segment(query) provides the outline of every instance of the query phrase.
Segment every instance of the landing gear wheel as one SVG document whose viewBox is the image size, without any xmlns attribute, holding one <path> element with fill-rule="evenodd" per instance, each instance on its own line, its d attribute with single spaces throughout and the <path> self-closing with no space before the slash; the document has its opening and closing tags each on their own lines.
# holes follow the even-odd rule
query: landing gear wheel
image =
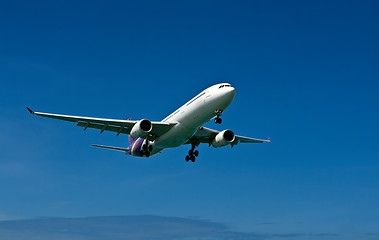
<svg viewBox="0 0 379 240">
<path fill-rule="evenodd" d="M 200 141 L 194 141 L 190 144 L 192 144 L 192 146 L 190 150 L 189 149 L 188 154 L 185 159 L 187 162 L 192 161 L 190 162 L 194 162 L 196 161 L 196 157 L 199 155 L 199 151 L 194 149 L 200 144 Z"/>
<path fill-rule="evenodd" d="M 153 146 L 151 145 L 149 145 L 148 149 L 150 153 L 153 149 Z"/>
<path fill-rule="evenodd" d="M 194 154 L 196 157 L 199 155 L 199 151 L 197 150 L 196 151 L 195 149 Z"/>
<path fill-rule="evenodd" d="M 145 153 L 146 157 L 149 157 L 150 156 L 150 152 L 148 151 Z"/>
<path fill-rule="evenodd" d="M 140 151 L 140 157 L 142 157 L 146 154 L 145 153 L 144 151 Z"/>
<path fill-rule="evenodd" d="M 217 124 L 221 124 L 222 123 L 222 119 L 218 117 L 216 118 L 215 118 L 214 122 Z"/>
<path fill-rule="evenodd" d="M 143 150 L 145 151 L 149 150 L 147 148 L 147 145 L 145 143 L 142 147 Z"/>
</svg>

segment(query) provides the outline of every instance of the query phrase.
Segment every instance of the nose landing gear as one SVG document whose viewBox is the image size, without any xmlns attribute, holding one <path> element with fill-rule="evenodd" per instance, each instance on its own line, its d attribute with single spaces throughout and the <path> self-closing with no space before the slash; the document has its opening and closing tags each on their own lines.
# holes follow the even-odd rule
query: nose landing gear
<svg viewBox="0 0 379 240">
<path fill-rule="evenodd" d="M 222 123 L 222 119 L 220 117 L 223 111 L 220 109 L 218 109 L 215 111 L 216 117 L 214 121 L 216 124 L 221 124 Z"/>
</svg>

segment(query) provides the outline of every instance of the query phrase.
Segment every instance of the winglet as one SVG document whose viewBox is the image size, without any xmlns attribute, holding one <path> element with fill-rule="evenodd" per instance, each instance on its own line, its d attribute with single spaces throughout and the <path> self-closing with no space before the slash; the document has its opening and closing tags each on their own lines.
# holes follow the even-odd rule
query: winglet
<svg viewBox="0 0 379 240">
<path fill-rule="evenodd" d="M 34 114 L 34 110 L 33 112 L 29 107 L 26 107 L 28 111 L 32 114 Z"/>
<path fill-rule="evenodd" d="M 271 142 L 270 138 L 269 136 L 267 140 L 270 142 Z"/>
</svg>

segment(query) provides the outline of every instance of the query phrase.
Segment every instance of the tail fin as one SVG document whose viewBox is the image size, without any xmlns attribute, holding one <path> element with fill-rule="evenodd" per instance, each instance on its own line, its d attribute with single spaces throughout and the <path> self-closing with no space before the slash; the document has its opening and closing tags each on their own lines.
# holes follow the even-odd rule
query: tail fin
<svg viewBox="0 0 379 240">
<path fill-rule="evenodd" d="M 129 135 L 128 136 L 129 145 L 133 143 L 135 140 L 134 138 Z M 131 118 L 129 117 L 125 120 L 131 120 Z"/>
</svg>

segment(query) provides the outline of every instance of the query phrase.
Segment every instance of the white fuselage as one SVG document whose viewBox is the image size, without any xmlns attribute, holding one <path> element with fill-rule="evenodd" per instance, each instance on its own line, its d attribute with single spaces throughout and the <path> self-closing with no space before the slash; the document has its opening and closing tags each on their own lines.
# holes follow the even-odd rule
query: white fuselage
<svg viewBox="0 0 379 240">
<path fill-rule="evenodd" d="M 148 143 L 154 147 L 151 155 L 155 154 L 166 148 L 174 148 L 185 144 L 195 133 L 201 126 L 208 122 L 216 116 L 215 112 L 218 110 L 224 111 L 229 106 L 233 100 L 235 95 L 235 90 L 229 83 L 224 83 L 211 86 L 203 91 L 164 119 L 161 121 L 165 122 L 176 123 L 176 125 L 166 133 L 158 138 L 154 141 Z"/>
</svg>

